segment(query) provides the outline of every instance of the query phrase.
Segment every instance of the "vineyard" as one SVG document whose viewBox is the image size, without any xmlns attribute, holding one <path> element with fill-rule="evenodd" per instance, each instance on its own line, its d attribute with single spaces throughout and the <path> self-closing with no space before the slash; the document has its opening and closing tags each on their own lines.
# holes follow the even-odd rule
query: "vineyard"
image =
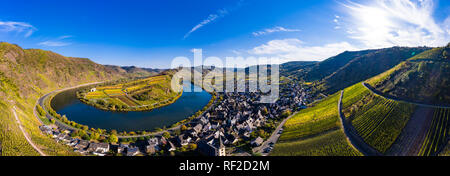
<svg viewBox="0 0 450 176">
<path fill-rule="evenodd" d="M 344 92 L 342 103 L 342 108 L 345 109 L 352 105 L 363 98 L 364 97 L 368 95 L 370 91 L 363 86 L 362 84 L 358 83 L 354 85 L 345 89 Z"/>
<path fill-rule="evenodd" d="M 348 118 L 354 128 L 367 144 L 368 144 L 380 152 L 385 153 L 395 141 L 402 131 L 414 110 L 414 105 L 386 99 L 382 97 L 377 96 L 367 92 L 360 100 L 356 102 L 355 101 L 355 96 L 351 96 L 347 102 L 354 102 L 353 106 L 348 106 L 346 111 L 349 115 Z M 346 99 L 345 95 L 343 101 L 347 100 Z"/>
<path fill-rule="evenodd" d="M 338 127 L 339 121 L 337 111 L 337 103 L 339 98 L 339 94 L 335 94 L 330 96 L 324 100 L 316 104 L 309 108 L 302 110 L 294 116 L 289 119 L 285 124 L 284 131 L 280 138 L 280 141 L 288 141 L 294 139 L 304 138 L 315 134 L 333 129 Z"/>
<path fill-rule="evenodd" d="M 78 93 L 78 97 L 85 103 L 89 104 L 101 109 L 119 111 L 133 111 L 148 110 L 169 104 L 174 102 L 181 94 L 171 90 L 171 80 L 169 75 L 161 75 L 127 82 L 123 82 L 113 85 L 107 85 L 96 87 L 95 89 L 83 90 Z"/>
<path fill-rule="evenodd" d="M 302 110 L 288 120 L 284 126 L 284 130 L 271 155 L 278 156 L 306 155 L 309 156 L 349 156 L 362 155 L 347 142 L 345 135 L 339 125 L 337 101 L 338 102 L 340 94 L 336 93 L 319 102 L 315 103 L 312 107 Z"/>
<path fill-rule="evenodd" d="M 350 146 L 347 142 L 345 138 L 345 134 L 340 129 L 336 129 L 325 133 L 319 136 L 309 138 L 304 140 L 300 140 L 291 142 L 285 142 L 277 143 L 271 155 L 276 156 L 361 156 L 362 154 L 357 151 Z"/>
<path fill-rule="evenodd" d="M 449 124 L 450 109 L 446 109 L 440 108 L 439 109 L 435 109 L 433 116 L 433 121 L 432 119 L 431 125 L 426 135 L 426 137 L 424 142 L 419 152 L 420 157 L 421 156 L 426 156 L 435 155 L 448 144 L 449 138 L 450 122 Z M 444 148 L 444 152 L 448 152 L 445 150 Z"/>
</svg>

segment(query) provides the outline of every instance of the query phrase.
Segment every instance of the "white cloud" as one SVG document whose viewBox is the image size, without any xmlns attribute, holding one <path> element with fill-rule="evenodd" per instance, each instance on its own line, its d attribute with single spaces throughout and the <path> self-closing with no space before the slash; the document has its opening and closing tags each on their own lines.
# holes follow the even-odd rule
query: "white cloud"
<svg viewBox="0 0 450 176">
<path fill-rule="evenodd" d="M 189 37 L 192 33 L 206 25 L 219 19 L 224 17 L 229 14 L 229 13 L 238 9 L 243 5 L 243 1 L 245 0 L 241 0 L 233 7 L 229 8 L 225 8 L 217 10 L 217 12 L 212 14 L 208 15 L 209 16 L 198 24 L 193 27 L 190 31 L 185 34 L 183 39 L 185 39 Z"/>
<path fill-rule="evenodd" d="M 303 42 L 298 39 L 294 38 L 289 39 L 275 40 L 270 41 L 265 44 L 255 47 L 248 52 L 251 54 L 258 55 L 271 56 L 280 58 L 280 62 L 295 61 L 320 61 L 345 51 L 356 50 L 359 49 L 346 42 L 334 43 L 324 45 L 320 46 L 305 46 L 305 42 Z"/>
<path fill-rule="evenodd" d="M 335 15 L 335 17 L 333 21 L 334 22 L 336 26 L 333 28 L 337 30 L 340 29 L 341 29 L 341 25 L 340 20 L 341 17 L 337 15 Z"/>
<path fill-rule="evenodd" d="M 219 10 L 217 14 L 211 14 L 204 20 L 192 28 L 189 32 L 185 34 L 184 39 L 185 39 L 190 36 L 190 34 L 194 32 L 204 26 L 224 16 L 228 13 L 226 10 Z"/>
<path fill-rule="evenodd" d="M 265 29 L 261 31 L 253 32 L 254 37 L 255 36 L 259 36 L 268 34 L 278 32 L 298 32 L 301 30 L 297 29 L 290 29 L 278 26 L 275 27 L 266 29 Z"/>
<path fill-rule="evenodd" d="M 64 40 L 70 38 L 74 37 L 73 36 L 67 35 L 63 36 L 61 36 L 56 39 L 52 40 L 48 40 L 43 42 L 38 43 L 38 45 L 44 46 L 55 47 L 59 47 L 71 45 L 71 43 L 63 41 Z"/>
<path fill-rule="evenodd" d="M 358 41 L 368 48 L 375 48 L 395 46 L 441 46 L 450 41 L 450 35 L 448 31 L 448 25 L 446 28 L 445 23 L 439 25 L 433 17 L 434 5 L 432 0 L 410 1 L 412 0 L 378 0 L 371 4 L 362 4 L 350 2 L 344 5 L 351 18 L 349 26 L 349 37 Z"/>
<path fill-rule="evenodd" d="M 37 30 L 35 27 L 27 23 L 22 22 L 4 21 L 0 21 L 0 32 L 12 32 L 23 33 L 24 35 L 24 37 L 28 37 L 32 35 L 33 32 Z"/>
</svg>

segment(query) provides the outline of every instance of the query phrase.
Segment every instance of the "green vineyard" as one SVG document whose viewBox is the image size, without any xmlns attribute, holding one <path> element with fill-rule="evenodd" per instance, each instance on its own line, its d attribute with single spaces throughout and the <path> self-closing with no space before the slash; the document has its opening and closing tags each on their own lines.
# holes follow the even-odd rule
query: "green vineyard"
<svg viewBox="0 0 450 176">
<path fill-rule="evenodd" d="M 292 142 L 287 142 L 277 143 L 271 155 L 276 156 L 361 156 L 362 154 L 356 150 L 351 147 L 347 142 L 345 138 L 345 134 L 339 129 L 337 129 L 323 134 L 319 136 L 313 137 L 303 140 Z"/>
<path fill-rule="evenodd" d="M 302 110 L 287 121 L 284 126 L 284 130 L 271 155 L 276 156 L 360 156 L 362 154 L 351 146 L 346 139 L 345 135 L 340 127 L 340 124 L 338 114 L 338 107 L 339 93 L 336 93 L 319 102 L 315 103 L 312 107 Z"/>
<path fill-rule="evenodd" d="M 337 104 L 339 98 L 338 94 L 334 94 L 319 102 L 314 105 L 313 107 L 302 110 L 291 118 L 285 123 L 283 135 L 280 137 L 280 141 L 285 141 L 296 140 L 310 136 L 315 134 L 333 129 L 338 127 L 338 123 Z"/>
<path fill-rule="evenodd" d="M 361 100 L 355 103 L 355 106 L 347 106 L 352 109 L 349 113 L 350 114 L 348 118 L 354 128 L 364 141 L 375 149 L 382 153 L 385 153 L 395 141 L 408 121 L 411 115 L 414 111 L 415 106 L 410 104 L 386 99 L 369 93 L 365 93 Z M 355 102 L 354 98 L 348 102 Z M 343 101 L 346 100 L 345 95 Z"/>
<path fill-rule="evenodd" d="M 450 114 L 450 109 L 446 109 L 440 108 L 439 109 L 435 109 L 432 122 L 430 127 L 428 131 L 424 142 L 419 152 L 420 157 L 421 156 L 427 156 L 439 154 L 437 153 L 448 144 L 450 126 L 449 119 Z"/>
</svg>

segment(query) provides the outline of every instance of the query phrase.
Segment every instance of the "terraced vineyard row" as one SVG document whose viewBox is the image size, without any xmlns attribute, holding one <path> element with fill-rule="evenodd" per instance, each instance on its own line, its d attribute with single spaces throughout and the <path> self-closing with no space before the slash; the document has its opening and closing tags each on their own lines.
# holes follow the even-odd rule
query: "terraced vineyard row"
<svg viewBox="0 0 450 176">
<path fill-rule="evenodd" d="M 286 122 L 283 134 L 280 138 L 281 141 L 298 140 L 299 138 L 303 138 L 338 127 L 339 119 L 338 120 L 337 103 L 340 95 L 336 93 L 328 97 L 322 101 L 317 103 L 312 107 L 302 110 Z"/>
<path fill-rule="evenodd" d="M 360 116 L 357 116 L 352 122 L 353 125 L 358 132 L 362 138 L 366 138 L 371 135 L 378 126 L 388 117 L 388 113 L 392 112 L 392 111 L 396 104 L 396 102 L 389 100 L 380 100 L 374 107 L 370 109 Z"/>
<path fill-rule="evenodd" d="M 278 156 L 352 156 L 363 155 L 349 144 L 343 131 L 339 126 L 338 107 L 338 102 L 340 94 L 336 93 L 319 102 L 315 103 L 312 107 L 302 110 L 294 116 L 289 119 L 284 126 L 284 130 L 271 155 Z"/>
<path fill-rule="evenodd" d="M 358 102 L 354 104 L 358 107 L 350 113 L 352 117 L 350 119 L 352 125 L 365 142 L 380 152 L 385 153 L 395 141 L 405 126 L 414 110 L 415 106 L 411 104 L 386 99 L 369 93 Z"/>
<path fill-rule="evenodd" d="M 118 97 L 118 99 L 127 105 L 131 107 L 139 105 L 139 104 L 136 103 L 128 97 L 126 96 L 122 96 Z"/>
<path fill-rule="evenodd" d="M 449 138 L 450 122 L 449 124 L 450 113 L 450 109 L 445 109 L 441 108 L 435 110 L 430 128 L 427 133 L 425 140 L 419 152 L 419 155 L 424 156 L 436 155 L 445 145 L 447 145 Z"/>
<path fill-rule="evenodd" d="M 345 89 L 344 92 L 342 103 L 342 108 L 345 109 L 357 102 L 370 93 L 370 91 L 365 88 L 362 84 L 359 83 Z"/>
<path fill-rule="evenodd" d="M 347 142 L 344 134 L 341 129 L 336 129 L 321 135 L 303 140 L 297 140 L 299 141 L 277 143 L 271 155 L 276 156 L 362 156 L 362 154 L 352 148 Z"/>
</svg>

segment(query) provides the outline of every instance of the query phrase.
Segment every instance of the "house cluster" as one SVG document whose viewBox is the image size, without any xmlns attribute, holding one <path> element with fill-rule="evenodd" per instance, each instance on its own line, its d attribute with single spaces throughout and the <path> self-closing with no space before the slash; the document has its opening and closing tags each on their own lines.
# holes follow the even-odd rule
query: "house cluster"
<svg viewBox="0 0 450 176">
<path fill-rule="evenodd" d="M 123 156 L 150 155 L 154 154 L 159 151 L 163 150 L 171 152 L 176 150 L 177 146 L 174 142 L 161 136 L 155 137 L 150 138 L 144 142 L 137 143 L 133 144 L 112 144 L 108 143 L 94 142 L 77 138 L 70 137 L 71 131 L 65 130 L 61 131 L 55 126 L 43 125 L 39 127 L 43 133 L 48 135 L 53 138 L 58 142 L 69 146 L 73 148 L 75 152 L 79 153 L 83 155 L 94 155 L 101 156 L 110 155 L 114 153 L 119 154 Z M 178 145 L 181 146 L 181 144 Z"/>
<path fill-rule="evenodd" d="M 280 97 L 275 103 L 269 104 L 264 104 L 257 102 L 260 98 L 261 94 L 252 92 L 238 93 L 220 93 L 223 100 L 207 111 L 201 116 L 192 121 L 188 130 L 182 132 L 176 137 L 179 145 L 187 145 L 190 143 L 196 143 L 198 146 L 198 150 L 206 155 L 221 156 L 225 155 L 225 146 L 232 146 L 240 140 L 251 140 L 251 133 L 259 127 L 264 126 L 268 119 L 273 119 L 278 117 L 287 110 L 294 110 L 306 107 L 308 97 L 305 90 L 298 85 L 287 84 L 281 86 Z M 262 144 L 264 140 L 259 137 L 251 141 L 251 145 L 256 147 Z"/>
<path fill-rule="evenodd" d="M 110 149 L 110 145 L 107 143 L 98 143 L 92 142 L 85 140 L 80 139 L 71 137 L 70 135 L 71 131 L 67 130 L 60 130 L 55 126 L 43 125 L 39 127 L 41 128 L 40 129 L 43 133 L 48 135 L 54 139 L 59 143 L 61 143 L 69 146 L 74 148 L 74 151 L 84 155 L 93 154 L 93 155 L 104 156 L 108 153 Z"/>
</svg>

